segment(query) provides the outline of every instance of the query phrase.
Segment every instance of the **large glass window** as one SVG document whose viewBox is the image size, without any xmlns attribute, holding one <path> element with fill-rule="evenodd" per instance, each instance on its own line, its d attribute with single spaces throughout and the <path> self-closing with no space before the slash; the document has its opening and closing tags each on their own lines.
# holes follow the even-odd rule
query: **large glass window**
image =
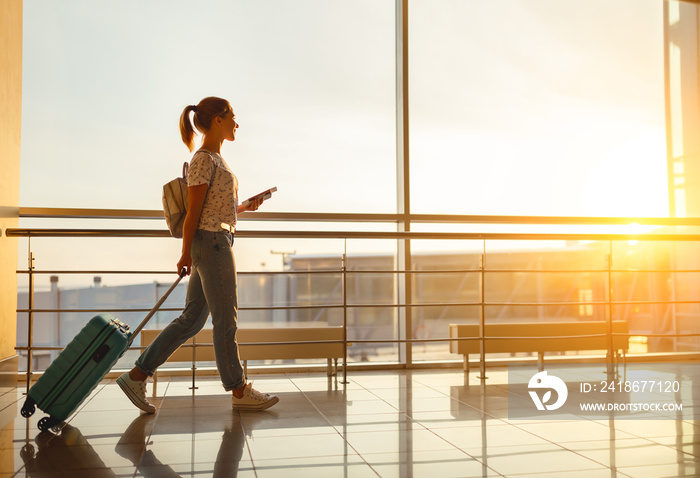
<svg viewBox="0 0 700 478">
<path fill-rule="evenodd" d="M 221 152 L 239 177 L 241 196 L 251 195 L 275 185 L 280 189 L 265 210 L 305 212 L 394 212 L 396 205 L 395 175 L 394 10 L 393 1 L 312 0 L 301 2 L 196 1 L 137 1 L 103 2 L 25 0 L 21 205 L 38 206 L 160 209 L 160 186 L 177 175 L 190 155 L 178 136 L 178 119 L 184 107 L 212 94 L 230 99 L 241 127 L 235 144 L 226 144 Z"/>
<path fill-rule="evenodd" d="M 212 94 L 230 99 L 241 127 L 234 144 L 225 143 L 222 153 L 239 178 L 242 197 L 276 185 L 279 190 L 262 211 L 306 213 L 393 213 L 397 212 L 396 103 L 396 5 L 394 0 L 200 1 L 169 0 L 104 2 L 25 0 L 21 206 L 160 210 L 162 188 L 191 156 L 179 138 L 178 119 L 184 107 Z M 450 0 L 404 0 L 409 9 L 409 139 L 411 212 L 416 214 L 610 216 L 666 216 L 669 212 L 665 150 L 663 0 L 505 0 L 501 2 Z M 449 325 L 514 320 L 603 320 L 604 251 L 562 241 L 546 244 L 527 241 L 413 240 L 409 270 L 400 270 L 396 240 L 239 237 L 234 245 L 240 277 L 241 323 L 276 326 L 348 326 L 349 360 L 377 362 L 456 360 L 448 345 Z M 88 316 L 53 312 L 54 306 L 147 309 L 167 284 L 180 252 L 180 242 L 172 239 L 90 238 L 31 239 L 38 269 L 60 271 L 36 277 L 39 325 L 45 324 L 34 345 L 62 346 Z M 396 231 L 395 223 L 241 222 L 239 229 Z M 22 218 L 24 227 L 164 228 L 162 221 L 38 221 Z M 624 272 L 615 276 L 615 286 L 639 302 L 666 279 Z M 615 317 L 634 317 L 641 335 L 647 309 L 638 304 L 614 305 Z M 474 231 L 486 225 L 414 223 L 411 231 Z M 403 354 L 405 346 L 381 340 L 436 339 L 413 345 L 410 358 Z M 162 327 L 178 311 L 161 312 L 152 326 Z M 20 307 L 27 307 L 26 276 L 20 277 Z M 522 232 L 530 226 L 500 225 L 493 230 Z M 554 264 L 573 264 L 569 272 L 551 270 Z M 135 311 L 126 317 L 134 325 L 143 314 Z M 168 301 L 176 310 L 182 293 Z M 137 276 L 123 271 L 150 271 Z"/>
<path fill-rule="evenodd" d="M 509 0 L 502 2 L 446 0 L 411 0 L 409 12 L 412 212 L 419 213 L 598 216 L 668 216 L 664 110 L 663 45 L 663 2 L 659 0 L 595 0 L 591 1 L 549 0 Z"/>
</svg>

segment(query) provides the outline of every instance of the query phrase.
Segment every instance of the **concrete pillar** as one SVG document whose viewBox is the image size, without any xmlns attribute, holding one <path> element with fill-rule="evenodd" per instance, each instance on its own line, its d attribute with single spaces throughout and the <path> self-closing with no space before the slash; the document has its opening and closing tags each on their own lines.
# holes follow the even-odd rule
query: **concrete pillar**
<svg viewBox="0 0 700 478">
<path fill-rule="evenodd" d="M 0 166 L 2 170 L 0 177 L 0 380 L 16 381 L 17 365 L 17 356 L 15 352 L 16 338 L 17 279 L 16 275 L 18 250 L 17 239 L 5 236 L 5 229 L 18 226 L 21 126 L 22 57 L 23 0 L 1 0 L 0 5 L 0 106 Z"/>
</svg>

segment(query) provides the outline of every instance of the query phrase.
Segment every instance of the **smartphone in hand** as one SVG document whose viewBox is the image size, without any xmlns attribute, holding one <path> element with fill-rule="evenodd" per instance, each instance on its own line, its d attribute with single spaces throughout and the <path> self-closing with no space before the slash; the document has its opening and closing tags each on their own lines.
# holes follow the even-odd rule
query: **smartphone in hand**
<svg viewBox="0 0 700 478">
<path fill-rule="evenodd" d="M 273 193 L 277 191 L 277 187 L 273 187 L 256 195 L 249 198 L 241 203 L 241 206 L 247 207 L 250 203 L 259 198 L 263 200 L 267 200 L 267 199 L 271 198 L 272 194 Z"/>
</svg>

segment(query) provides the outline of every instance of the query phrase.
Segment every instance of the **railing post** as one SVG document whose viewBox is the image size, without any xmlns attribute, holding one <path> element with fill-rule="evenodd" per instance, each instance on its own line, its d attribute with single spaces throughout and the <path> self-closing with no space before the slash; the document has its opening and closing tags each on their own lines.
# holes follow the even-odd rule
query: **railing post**
<svg viewBox="0 0 700 478">
<path fill-rule="evenodd" d="M 33 345 L 33 320 L 34 298 L 34 256 L 31 250 L 31 237 L 28 237 L 28 320 L 27 332 L 28 336 L 27 341 L 27 352 L 26 393 L 28 393 L 31 385 Z"/>
<path fill-rule="evenodd" d="M 342 294 L 343 312 L 343 384 L 348 384 L 347 375 L 347 356 L 348 340 L 347 333 L 348 329 L 347 318 L 347 240 L 345 240 L 344 252 L 342 256 L 341 267 Z"/>
<path fill-rule="evenodd" d="M 609 249 L 607 257 L 607 274 L 608 278 L 607 297 L 607 358 L 607 372 L 608 376 L 612 376 L 614 374 L 615 366 L 614 368 L 615 358 L 613 335 L 613 309 L 612 305 L 613 301 L 613 284 L 612 280 L 613 252 L 613 241 L 609 240 Z"/>
<path fill-rule="evenodd" d="M 193 386 L 189 387 L 193 395 L 198 388 L 195 383 L 196 367 L 196 350 L 197 348 L 196 335 L 192 337 L 192 363 L 191 367 L 192 373 L 192 385 Z M 246 378 L 247 380 L 247 373 Z"/>
<path fill-rule="evenodd" d="M 479 326 L 479 341 L 480 345 L 479 349 L 480 355 L 480 374 L 478 378 L 483 381 L 487 379 L 486 373 L 485 354 L 485 264 L 486 242 L 484 239 L 483 244 L 483 249 L 480 261 L 480 281 L 479 285 L 480 291 L 480 303 Z"/>
<path fill-rule="evenodd" d="M 410 114 L 409 97 L 409 0 L 395 0 L 396 14 L 395 42 L 396 102 L 396 157 L 397 231 L 401 233 L 410 233 L 412 228 L 411 210 L 410 137 L 409 118 Z M 412 337 L 413 326 L 412 321 L 413 310 L 411 306 L 412 298 L 412 276 L 410 272 L 402 272 L 397 277 L 398 299 L 404 307 L 398 310 L 399 323 L 398 328 L 398 352 L 399 362 L 403 362 L 406 368 L 411 368 L 413 360 Z M 397 268 L 401 271 L 412 271 L 411 242 L 410 236 L 397 240 Z"/>
</svg>

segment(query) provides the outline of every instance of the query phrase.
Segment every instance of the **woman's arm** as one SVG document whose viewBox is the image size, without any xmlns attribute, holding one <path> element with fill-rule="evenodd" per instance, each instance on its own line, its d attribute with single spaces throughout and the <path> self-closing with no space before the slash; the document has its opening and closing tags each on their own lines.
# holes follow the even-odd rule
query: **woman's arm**
<svg viewBox="0 0 700 478">
<path fill-rule="evenodd" d="M 192 259 L 190 249 L 201 215 L 207 191 L 209 185 L 205 183 L 197 186 L 188 187 L 188 206 L 183 228 L 183 239 L 182 254 L 177 266 L 178 268 L 178 274 L 184 267 L 186 270 L 186 274 L 189 275 L 191 271 Z"/>
</svg>

